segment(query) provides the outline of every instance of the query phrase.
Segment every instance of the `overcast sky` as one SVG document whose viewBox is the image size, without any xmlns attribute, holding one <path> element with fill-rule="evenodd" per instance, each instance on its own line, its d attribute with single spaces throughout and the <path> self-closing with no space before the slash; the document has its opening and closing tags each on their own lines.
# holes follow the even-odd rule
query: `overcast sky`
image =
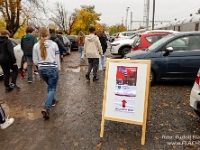
<svg viewBox="0 0 200 150">
<path fill-rule="evenodd" d="M 100 23 L 104 23 L 110 26 L 117 24 L 115 23 L 121 24 L 123 18 L 123 22 L 125 25 L 126 15 L 127 10 L 126 12 L 127 7 L 131 7 L 128 11 L 128 15 L 127 24 L 130 28 L 130 12 L 134 13 L 133 14 L 132 20 L 135 21 L 143 21 L 144 11 L 144 1 L 147 1 L 145 0 L 69 0 L 71 1 L 63 0 L 58 0 L 56 1 L 60 2 L 65 5 L 66 9 L 71 12 L 76 8 L 80 9 L 80 5 L 95 5 L 95 11 L 102 14 L 100 18 Z M 173 21 L 175 18 L 178 19 L 185 17 L 187 17 L 191 14 L 195 14 L 200 7 L 200 0 L 155 0 L 155 21 Z M 152 20 L 153 4 L 153 0 L 150 0 L 150 9 L 149 20 Z M 132 28 L 134 29 L 139 28 L 140 25 L 144 24 L 140 22 L 133 22 L 132 24 Z M 48 1 L 55 2 L 55 0 L 54 0 L 50 0 Z"/>
</svg>

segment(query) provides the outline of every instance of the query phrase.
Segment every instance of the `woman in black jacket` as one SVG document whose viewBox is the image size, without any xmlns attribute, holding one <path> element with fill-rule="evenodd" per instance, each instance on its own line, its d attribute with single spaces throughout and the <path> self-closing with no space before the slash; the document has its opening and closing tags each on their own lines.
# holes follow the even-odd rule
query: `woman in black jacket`
<svg viewBox="0 0 200 150">
<path fill-rule="evenodd" d="M 97 30 L 95 34 L 99 37 L 99 38 L 103 51 L 103 53 L 104 57 L 100 56 L 99 65 L 99 70 L 105 69 L 106 65 L 105 63 L 106 59 L 105 55 L 107 48 L 107 40 L 105 39 L 107 39 L 105 35 L 102 31 L 98 30 L 98 32 Z"/>
</svg>

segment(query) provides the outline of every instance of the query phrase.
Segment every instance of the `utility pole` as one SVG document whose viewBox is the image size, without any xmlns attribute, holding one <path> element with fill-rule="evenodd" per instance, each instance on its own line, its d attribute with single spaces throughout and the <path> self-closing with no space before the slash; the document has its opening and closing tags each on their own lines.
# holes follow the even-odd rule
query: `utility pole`
<svg viewBox="0 0 200 150">
<path fill-rule="evenodd" d="M 146 23 L 146 30 L 149 30 L 149 10 L 150 0 L 147 0 L 147 10 Z"/>
<path fill-rule="evenodd" d="M 132 30 L 132 13 L 131 11 L 130 18 L 130 30 Z"/>
<path fill-rule="evenodd" d="M 153 0 L 153 12 L 152 25 L 152 30 L 154 30 L 154 22 L 155 10 L 155 0 Z"/>
<path fill-rule="evenodd" d="M 127 30 L 127 23 L 128 11 L 130 7 L 127 7 L 126 12 L 126 22 L 125 26 Z"/>
</svg>

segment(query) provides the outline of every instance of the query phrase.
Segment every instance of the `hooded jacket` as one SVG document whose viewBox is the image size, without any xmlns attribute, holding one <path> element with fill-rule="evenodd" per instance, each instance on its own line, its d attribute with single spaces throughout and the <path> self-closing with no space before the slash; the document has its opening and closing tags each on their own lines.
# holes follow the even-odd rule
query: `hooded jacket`
<svg viewBox="0 0 200 150">
<path fill-rule="evenodd" d="M 14 53 L 14 51 L 12 43 L 8 38 L 9 37 L 4 36 L 0 36 L 0 64 L 3 63 L 10 62 L 14 64 L 15 62 L 16 64 L 16 59 Z"/>
<path fill-rule="evenodd" d="M 66 48 L 64 46 L 61 40 L 53 33 L 51 33 L 50 36 L 50 40 L 51 40 L 57 43 L 58 46 L 60 50 L 66 51 L 65 50 Z"/>
<path fill-rule="evenodd" d="M 98 36 L 97 36 L 93 34 L 89 34 L 91 35 L 87 35 L 85 38 L 84 50 L 84 54 L 86 57 L 87 58 L 99 58 L 99 55 L 103 55 L 102 47 L 101 46 Z"/>
<path fill-rule="evenodd" d="M 33 60 L 34 64 L 38 66 L 38 69 L 47 68 L 58 68 L 59 71 L 60 69 L 60 56 L 59 49 L 57 44 L 51 40 L 45 40 L 44 44 L 46 48 L 47 52 L 47 56 L 45 60 L 42 60 L 41 55 L 40 48 L 40 44 L 38 43 L 35 44 L 33 48 Z"/>
<path fill-rule="evenodd" d="M 27 34 L 22 38 L 21 43 L 21 47 L 23 51 L 25 56 L 32 56 L 32 52 L 34 44 L 38 42 L 37 41 L 36 37 L 31 34 Z"/>
</svg>

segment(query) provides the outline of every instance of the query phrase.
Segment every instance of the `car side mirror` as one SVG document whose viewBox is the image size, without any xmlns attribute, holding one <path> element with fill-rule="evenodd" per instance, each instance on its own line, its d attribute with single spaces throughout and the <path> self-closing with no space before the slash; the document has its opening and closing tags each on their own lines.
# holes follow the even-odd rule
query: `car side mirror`
<svg viewBox="0 0 200 150">
<path fill-rule="evenodd" d="M 167 49 L 166 47 L 166 52 L 173 52 L 173 47 L 168 47 Z"/>
<path fill-rule="evenodd" d="M 168 47 L 167 49 L 166 47 L 166 50 L 164 54 L 162 55 L 164 56 L 168 56 L 170 52 L 173 52 L 173 48 L 172 47 Z"/>
</svg>

